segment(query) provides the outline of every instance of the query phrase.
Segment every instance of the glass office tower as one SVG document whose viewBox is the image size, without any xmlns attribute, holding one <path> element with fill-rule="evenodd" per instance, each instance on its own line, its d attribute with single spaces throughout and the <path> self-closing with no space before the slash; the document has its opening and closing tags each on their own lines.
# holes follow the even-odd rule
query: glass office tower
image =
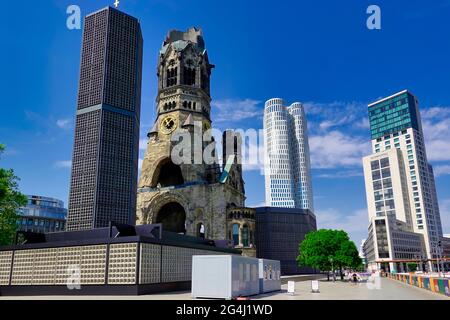
<svg viewBox="0 0 450 320">
<path fill-rule="evenodd" d="M 368 105 L 373 154 L 363 159 L 364 166 L 369 218 L 371 222 L 368 238 L 372 243 L 366 241 L 367 250 L 371 252 L 372 260 L 389 263 L 390 268 L 403 271 L 406 259 L 435 259 L 438 255 L 438 243 L 443 235 L 432 167 L 428 162 L 426 152 L 417 98 L 406 90 L 377 101 Z"/>
<path fill-rule="evenodd" d="M 310 159 L 306 118 L 302 104 L 298 103 L 294 103 L 287 107 L 282 99 L 269 99 L 265 104 L 264 115 L 265 164 L 266 206 L 305 209 L 313 210 L 312 184 L 310 170 Z"/>
</svg>

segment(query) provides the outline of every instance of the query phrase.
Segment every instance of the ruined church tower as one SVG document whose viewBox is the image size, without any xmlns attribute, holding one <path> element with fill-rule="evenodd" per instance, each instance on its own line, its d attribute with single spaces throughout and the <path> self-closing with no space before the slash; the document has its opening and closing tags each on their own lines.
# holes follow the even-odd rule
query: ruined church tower
<svg viewBox="0 0 450 320">
<path fill-rule="evenodd" d="M 158 92 L 156 100 L 157 115 L 153 126 L 148 135 L 148 145 L 142 167 L 138 190 L 136 219 L 138 224 L 162 223 L 165 230 L 213 239 L 225 239 L 230 237 L 227 231 L 227 213 L 230 209 L 244 206 L 245 197 L 240 167 L 223 168 L 217 161 L 205 161 L 201 154 L 209 154 L 213 159 L 217 157 L 214 138 L 207 135 L 212 123 L 211 115 L 210 76 L 214 65 L 210 64 L 201 31 L 193 27 L 185 32 L 172 30 L 168 34 L 160 50 L 157 69 L 158 83 Z M 181 163 L 173 157 L 174 153 L 180 157 L 180 143 L 187 143 L 193 147 L 188 151 L 181 152 L 182 158 L 190 159 Z M 194 148 L 195 143 L 201 147 Z M 228 179 L 229 172 L 232 178 Z"/>
</svg>

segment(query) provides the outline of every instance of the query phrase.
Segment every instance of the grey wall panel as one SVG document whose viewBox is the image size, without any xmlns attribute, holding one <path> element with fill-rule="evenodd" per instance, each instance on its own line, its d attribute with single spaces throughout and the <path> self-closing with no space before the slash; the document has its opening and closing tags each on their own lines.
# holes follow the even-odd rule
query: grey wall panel
<svg viewBox="0 0 450 320">
<path fill-rule="evenodd" d="M 264 259 L 259 259 L 259 274 L 260 292 L 263 293 L 274 291 L 278 291 L 281 290 L 281 278 L 280 280 L 281 272 L 280 261 Z"/>
<path fill-rule="evenodd" d="M 251 296 L 259 293 L 259 277 L 258 266 L 259 262 L 257 258 L 244 257 L 236 255 L 206 255 L 202 256 L 193 256 L 192 284 L 192 296 L 195 298 L 218 298 L 229 299 L 240 296 Z"/>
</svg>

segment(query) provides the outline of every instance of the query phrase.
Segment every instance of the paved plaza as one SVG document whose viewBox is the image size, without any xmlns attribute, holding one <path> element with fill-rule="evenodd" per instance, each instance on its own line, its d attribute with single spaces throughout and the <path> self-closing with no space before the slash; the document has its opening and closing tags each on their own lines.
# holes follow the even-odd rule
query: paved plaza
<svg viewBox="0 0 450 320">
<path fill-rule="evenodd" d="M 282 291 L 274 293 L 250 297 L 253 300 L 446 300 L 450 301 L 450 298 L 443 295 L 405 284 L 401 282 L 381 277 L 380 282 L 379 289 L 374 288 L 370 289 L 365 283 L 353 284 L 337 281 L 335 283 L 324 280 L 320 280 L 320 293 L 312 293 L 310 288 L 311 282 L 307 281 L 296 282 L 296 293 L 292 295 L 287 294 L 287 285 L 282 285 Z M 76 300 L 92 299 L 104 300 L 192 300 L 190 292 L 181 292 L 135 296 L 42 296 L 20 297 L 0 297 L 0 300 L 11 299 L 26 300 L 24 299 L 41 300 L 71 299 Z"/>
</svg>

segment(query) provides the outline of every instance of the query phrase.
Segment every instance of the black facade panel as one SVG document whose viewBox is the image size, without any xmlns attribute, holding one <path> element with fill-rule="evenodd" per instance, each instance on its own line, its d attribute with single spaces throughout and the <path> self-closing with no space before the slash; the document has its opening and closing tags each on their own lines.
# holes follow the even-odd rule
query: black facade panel
<svg viewBox="0 0 450 320">
<path fill-rule="evenodd" d="M 297 274 L 314 273 L 313 269 L 305 267 L 298 267 L 296 260 L 298 253 L 298 248 L 300 243 L 308 232 L 316 230 L 316 218 L 309 210 L 268 207 L 256 208 L 256 243 L 257 257 L 267 259 L 280 260 L 282 275 L 290 275 Z"/>
</svg>

